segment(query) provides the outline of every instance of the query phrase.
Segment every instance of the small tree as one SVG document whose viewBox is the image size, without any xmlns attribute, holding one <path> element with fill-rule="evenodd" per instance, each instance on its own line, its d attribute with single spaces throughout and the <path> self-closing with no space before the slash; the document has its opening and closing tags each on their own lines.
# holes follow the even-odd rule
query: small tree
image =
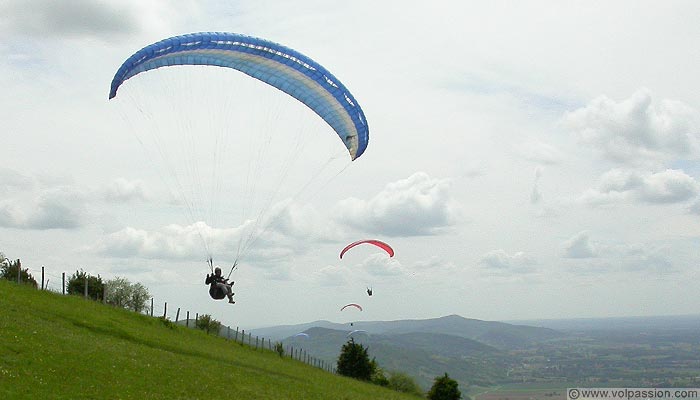
<svg viewBox="0 0 700 400">
<path fill-rule="evenodd" d="M 371 362 L 372 367 L 373 371 L 371 378 L 371 382 L 377 385 L 385 387 L 389 385 L 389 382 L 383 369 L 378 366 L 374 357 Z"/>
<path fill-rule="evenodd" d="M 370 381 L 376 367 L 376 363 L 373 363 L 369 358 L 367 349 L 361 344 L 355 343 L 352 337 L 348 342 L 343 345 L 337 363 L 337 371 L 339 374 L 361 380 Z"/>
<path fill-rule="evenodd" d="M 132 285 L 133 292 L 130 300 L 128 304 L 130 309 L 136 312 L 141 312 L 149 308 L 147 301 L 151 298 L 151 295 L 146 287 L 140 283 L 136 283 Z"/>
<path fill-rule="evenodd" d="M 38 284 L 32 275 L 30 274 L 28 269 L 22 269 L 20 259 L 13 261 L 5 258 L 4 254 L 0 253 L 0 276 L 1 278 L 16 282 L 19 271 L 20 277 L 20 283 L 27 284 L 37 288 Z"/>
<path fill-rule="evenodd" d="M 436 377 L 427 397 L 430 400 L 457 400 L 461 399 L 461 393 L 458 388 L 458 383 L 449 377 L 447 373 L 442 376 Z"/>
<path fill-rule="evenodd" d="M 119 307 L 131 310 L 137 312 L 143 312 L 148 306 L 147 301 L 151 297 L 146 287 L 139 283 L 132 284 L 127 278 L 117 277 L 105 282 L 105 295 L 107 303 Z"/>
<path fill-rule="evenodd" d="M 87 281 L 88 289 L 88 298 L 95 300 L 99 300 L 103 299 L 104 293 L 104 284 L 100 276 L 91 276 L 81 269 L 71 276 L 68 281 L 67 290 L 68 294 L 84 296 L 85 284 Z"/>
<path fill-rule="evenodd" d="M 276 342 L 275 345 L 275 350 L 281 358 L 282 357 L 283 357 L 285 353 L 284 347 L 282 343 L 280 342 Z"/>
<path fill-rule="evenodd" d="M 388 379 L 388 387 L 396 391 L 401 392 L 419 395 L 422 396 L 424 392 L 418 384 L 408 375 L 404 373 L 400 372 L 394 372 Z"/>
<path fill-rule="evenodd" d="M 208 313 L 199 317 L 196 324 L 196 328 L 203 330 L 209 334 L 219 334 L 221 327 L 221 322 L 214 319 Z"/>
</svg>

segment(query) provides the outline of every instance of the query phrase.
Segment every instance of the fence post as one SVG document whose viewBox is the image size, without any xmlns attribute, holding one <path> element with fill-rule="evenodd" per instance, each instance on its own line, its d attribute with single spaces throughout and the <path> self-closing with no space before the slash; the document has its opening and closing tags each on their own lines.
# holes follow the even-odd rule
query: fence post
<svg viewBox="0 0 700 400">
<path fill-rule="evenodd" d="M 152 318 L 153 316 L 154 300 L 152 296 L 151 300 L 150 315 Z"/>
<path fill-rule="evenodd" d="M 165 320 L 167 313 L 167 302 L 165 302 L 164 305 L 164 313 L 163 317 Z"/>
<path fill-rule="evenodd" d="M 44 280 L 44 266 L 42 266 L 41 271 L 41 279 L 42 283 L 41 286 L 41 290 L 43 290 L 45 289 Z"/>
<path fill-rule="evenodd" d="M 87 274 L 84 281 L 84 297 L 87 298 L 88 296 L 88 281 Z"/>
<path fill-rule="evenodd" d="M 252 347 L 252 334 L 250 331 L 249 333 L 248 346 L 251 347 Z"/>
<path fill-rule="evenodd" d="M 241 339 L 241 343 L 244 344 L 245 344 L 245 329 L 242 329 L 241 332 L 242 335 Z"/>
<path fill-rule="evenodd" d="M 236 341 L 238 341 L 239 327 L 237 327 L 235 333 L 235 337 L 234 341 L 238 342 Z"/>
<path fill-rule="evenodd" d="M 177 323 L 179 320 L 180 307 L 178 307 L 176 315 L 175 322 Z"/>
<path fill-rule="evenodd" d="M 257 352 L 258 348 L 259 338 L 256 334 L 256 342 L 255 349 Z"/>
<path fill-rule="evenodd" d="M 65 295 L 65 272 L 62 272 L 62 294 Z"/>
<path fill-rule="evenodd" d="M 21 282 L 21 264 L 19 260 L 19 258 L 16 263 L 17 265 L 18 274 L 17 277 L 17 283 L 20 284 Z"/>
<path fill-rule="evenodd" d="M 189 327 L 189 323 L 190 315 L 189 311 L 187 311 L 186 327 Z"/>
</svg>

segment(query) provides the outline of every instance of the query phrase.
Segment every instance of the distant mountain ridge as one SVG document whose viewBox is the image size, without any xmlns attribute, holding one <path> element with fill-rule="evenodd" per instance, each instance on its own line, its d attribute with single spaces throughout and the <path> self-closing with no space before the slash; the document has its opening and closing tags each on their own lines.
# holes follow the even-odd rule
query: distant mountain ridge
<svg viewBox="0 0 700 400">
<path fill-rule="evenodd" d="M 552 329 L 465 318 L 456 314 L 442 317 L 418 320 L 374 321 L 359 321 L 352 324 L 343 324 L 326 321 L 318 321 L 294 325 L 275 326 L 250 330 L 252 334 L 280 341 L 290 348 L 301 349 L 309 354 L 332 363 L 337 359 L 342 345 L 351 338 L 369 348 L 369 352 L 386 371 L 405 371 L 415 378 L 420 385 L 427 389 L 433 378 L 447 371 L 463 385 L 481 385 L 488 386 L 508 379 L 507 372 L 516 362 L 510 353 L 531 346 L 567 337 L 567 335 Z M 361 331 L 350 335 L 355 330 Z M 296 335 L 303 332 L 307 335 Z"/>
<path fill-rule="evenodd" d="M 515 325 L 506 323 L 465 318 L 457 315 L 450 315 L 445 317 L 417 320 L 373 321 L 362 321 L 354 322 L 352 326 L 324 321 L 317 321 L 303 324 L 276 326 L 251 330 L 253 334 L 271 338 L 279 340 L 307 330 L 316 327 L 345 331 L 350 331 L 354 329 L 364 330 L 371 334 L 389 335 L 419 333 L 444 334 L 474 340 L 483 344 L 502 349 L 520 348 L 535 343 L 558 338 L 565 337 L 565 334 L 549 328 L 535 327 L 523 325 Z"/>
</svg>

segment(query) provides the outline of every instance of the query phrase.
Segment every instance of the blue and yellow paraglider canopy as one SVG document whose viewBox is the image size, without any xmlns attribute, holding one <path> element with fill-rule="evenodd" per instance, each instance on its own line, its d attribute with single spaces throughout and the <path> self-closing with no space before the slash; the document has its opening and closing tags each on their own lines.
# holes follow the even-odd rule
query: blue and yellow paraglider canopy
<svg viewBox="0 0 700 400">
<path fill-rule="evenodd" d="M 139 73 L 162 67 L 180 65 L 200 65 L 215 66 L 235 69 L 270 85 L 288 94 L 305 104 L 330 125 L 344 143 L 350 154 L 352 160 L 361 156 L 368 145 L 368 126 L 363 112 L 358 103 L 346 87 L 330 72 L 312 59 L 292 49 L 267 40 L 234 33 L 216 32 L 204 32 L 171 37 L 145 47 L 128 58 L 117 71 L 111 83 L 109 98 L 115 97 L 119 88 L 125 81 Z"/>
</svg>

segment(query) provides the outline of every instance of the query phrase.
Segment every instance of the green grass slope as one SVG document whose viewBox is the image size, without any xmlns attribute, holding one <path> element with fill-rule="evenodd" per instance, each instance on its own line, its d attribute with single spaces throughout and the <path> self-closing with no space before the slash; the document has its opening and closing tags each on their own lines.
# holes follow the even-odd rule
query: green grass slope
<svg viewBox="0 0 700 400">
<path fill-rule="evenodd" d="M 373 385 L 334 375 L 268 351 L 255 350 L 199 331 L 166 323 L 160 320 L 75 297 L 44 292 L 0 280 L 0 398 L 7 399 L 261 399 L 412 399 L 416 398 Z"/>
</svg>

